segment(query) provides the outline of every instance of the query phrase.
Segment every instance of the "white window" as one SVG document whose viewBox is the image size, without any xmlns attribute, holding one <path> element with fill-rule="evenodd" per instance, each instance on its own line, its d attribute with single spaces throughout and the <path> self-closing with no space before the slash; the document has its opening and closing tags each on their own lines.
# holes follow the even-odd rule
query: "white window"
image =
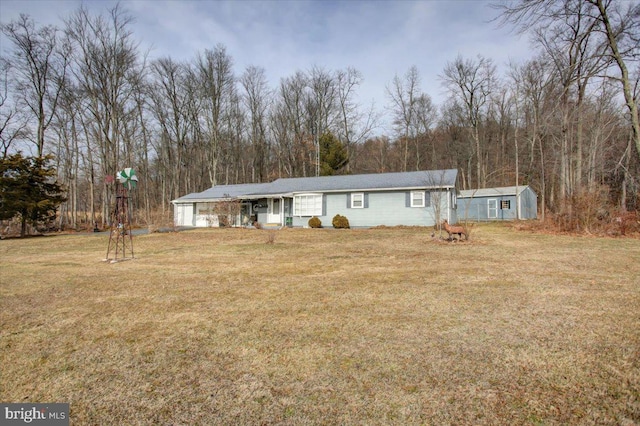
<svg viewBox="0 0 640 426">
<path fill-rule="evenodd" d="M 364 193 L 352 193 L 351 196 L 351 208 L 364 208 Z"/>
<path fill-rule="evenodd" d="M 412 191 L 411 194 L 411 207 L 425 207 L 425 192 L 423 191 Z"/>
<path fill-rule="evenodd" d="M 294 216 L 322 216 L 322 194 L 302 194 L 294 196 Z"/>
</svg>

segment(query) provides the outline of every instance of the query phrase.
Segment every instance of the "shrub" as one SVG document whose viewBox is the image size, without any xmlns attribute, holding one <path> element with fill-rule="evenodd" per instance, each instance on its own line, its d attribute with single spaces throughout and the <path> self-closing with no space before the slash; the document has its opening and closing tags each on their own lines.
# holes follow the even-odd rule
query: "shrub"
<svg viewBox="0 0 640 426">
<path fill-rule="evenodd" d="M 337 214 L 332 220 L 332 224 L 334 228 L 342 229 L 346 229 L 350 228 L 349 222 L 348 219 L 344 216 Z"/>
<path fill-rule="evenodd" d="M 316 218 L 315 216 L 310 219 L 309 219 L 308 223 L 309 227 L 314 228 L 321 228 L 322 226 L 321 220 L 317 217 Z"/>
</svg>

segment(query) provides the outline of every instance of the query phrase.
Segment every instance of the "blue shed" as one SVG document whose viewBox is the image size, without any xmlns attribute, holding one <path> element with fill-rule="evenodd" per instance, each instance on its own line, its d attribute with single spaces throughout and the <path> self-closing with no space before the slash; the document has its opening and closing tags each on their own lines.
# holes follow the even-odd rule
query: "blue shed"
<svg viewBox="0 0 640 426">
<path fill-rule="evenodd" d="M 480 221 L 491 221 L 525 219 L 537 219 L 537 194 L 532 190 L 530 186 L 507 187 L 489 188 L 460 191 L 458 206 L 458 217 L 461 220 Z"/>
</svg>

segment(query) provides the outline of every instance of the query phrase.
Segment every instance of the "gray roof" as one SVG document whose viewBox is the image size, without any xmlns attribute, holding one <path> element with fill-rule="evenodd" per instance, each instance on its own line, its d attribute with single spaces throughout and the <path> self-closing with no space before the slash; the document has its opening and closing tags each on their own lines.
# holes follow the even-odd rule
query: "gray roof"
<svg viewBox="0 0 640 426">
<path fill-rule="evenodd" d="M 459 198 L 489 197 L 512 196 L 516 196 L 516 186 L 510 186 L 508 187 L 484 188 L 480 189 L 466 190 L 461 190 L 460 193 Z M 518 194 L 521 194 L 529 186 L 527 185 L 517 186 Z"/>
<path fill-rule="evenodd" d="M 179 198 L 173 202 L 203 201 L 219 199 L 238 198 L 249 199 L 280 195 L 289 195 L 310 192 L 372 191 L 429 188 L 452 188 L 456 186 L 457 174 L 457 169 L 388 173 L 290 178 L 280 178 L 270 183 L 215 186 L 201 193 L 190 194 Z"/>
<path fill-rule="evenodd" d="M 267 186 L 270 183 L 260 183 L 256 184 L 246 184 L 224 185 L 217 185 L 202 192 L 189 194 L 172 201 L 176 202 L 180 202 L 184 201 L 187 202 L 192 200 L 197 201 L 202 201 L 237 198 L 245 195 L 260 191 L 260 188 Z"/>
</svg>

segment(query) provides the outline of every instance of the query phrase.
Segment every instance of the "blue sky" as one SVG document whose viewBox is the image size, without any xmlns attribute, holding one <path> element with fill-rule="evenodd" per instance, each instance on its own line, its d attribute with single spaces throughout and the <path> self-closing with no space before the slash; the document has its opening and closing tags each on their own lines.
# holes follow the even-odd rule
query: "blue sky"
<svg viewBox="0 0 640 426">
<path fill-rule="evenodd" d="M 413 65 L 417 66 L 422 80 L 421 87 L 439 105 L 446 97 L 438 77 L 448 61 L 454 60 L 458 54 L 468 59 L 481 55 L 493 59 L 500 70 L 504 70 L 510 59 L 519 62 L 531 56 L 527 39 L 491 21 L 498 13 L 489 7 L 489 1 L 477 0 L 367 1 L 148 1 L 122 0 L 120 5 L 134 17 L 133 33 L 143 49 L 150 49 L 150 59 L 167 56 L 181 60 L 190 60 L 198 53 L 222 43 L 234 60 L 236 74 L 240 75 L 247 65 L 256 65 L 265 69 L 271 87 L 276 87 L 281 78 L 291 76 L 298 70 L 308 70 L 313 66 L 334 70 L 354 67 L 363 74 L 364 80 L 359 92 L 360 103 L 367 106 L 373 101 L 379 111 L 389 103 L 385 90 L 395 75 L 402 75 Z M 74 0 L 0 0 L 0 22 L 7 23 L 25 12 L 39 23 L 62 25 L 61 19 L 70 15 L 82 2 Z M 105 13 L 117 3 L 110 0 L 89 0 L 84 3 L 93 13 Z"/>
</svg>

